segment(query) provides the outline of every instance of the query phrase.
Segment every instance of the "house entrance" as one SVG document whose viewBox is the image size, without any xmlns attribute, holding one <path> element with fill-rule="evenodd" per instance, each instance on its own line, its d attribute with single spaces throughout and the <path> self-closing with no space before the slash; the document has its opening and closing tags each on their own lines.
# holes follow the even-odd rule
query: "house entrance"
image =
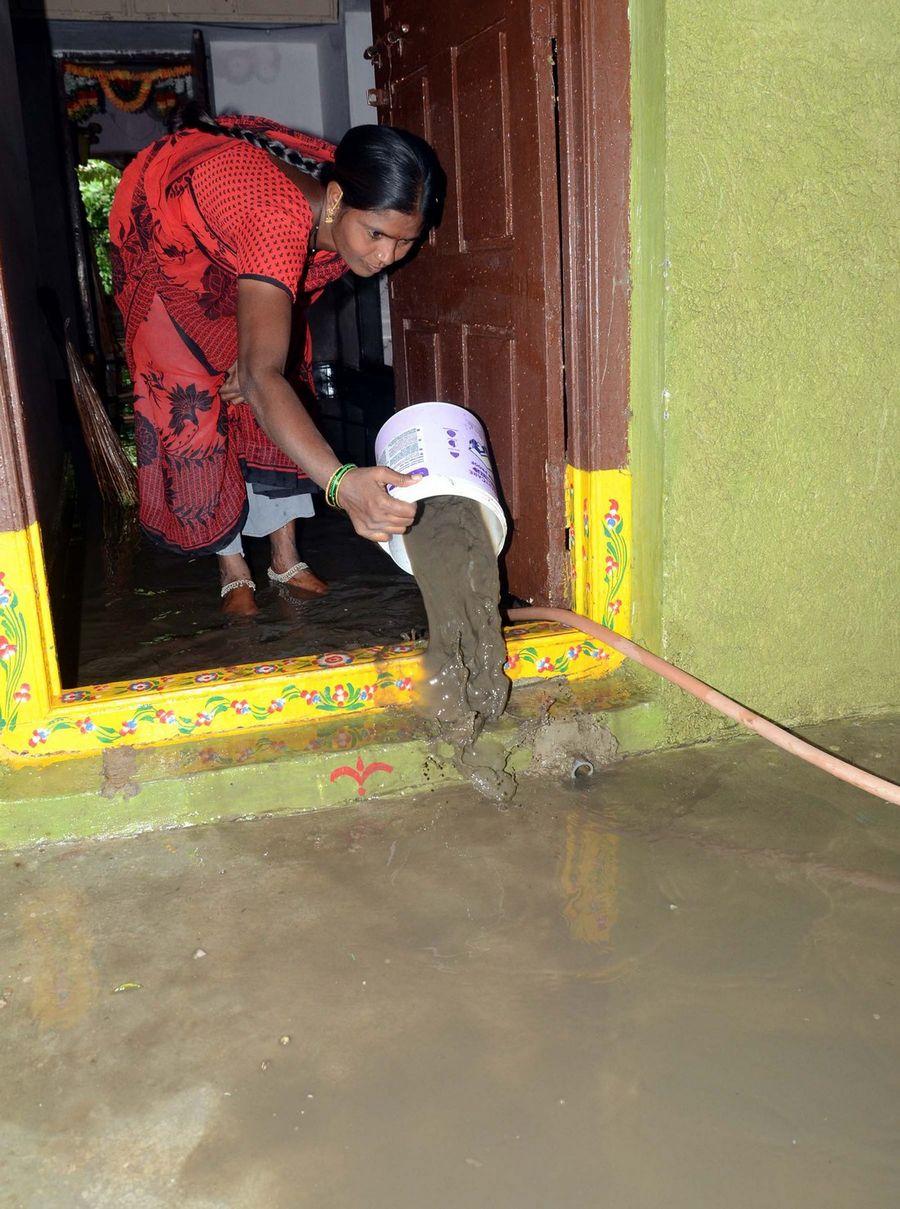
<svg viewBox="0 0 900 1209">
<path fill-rule="evenodd" d="M 343 5 L 344 96 L 339 104 L 321 89 L 314 117 L 327 137 L 374 116 L 422 134 L 433 144 L 448 174 L 448 200 L 443 224 L 410 264 L 391 274 L 387 288 L 368 293 L 342 280 L 331 306 L 312 313 L 320 426 L 341 457 L 371 461 L 371 439 L 392 408 L 441 396 L 469 407 L 487 423 L 514 533 L 504 561 L 507 594 L 514 599 L 567 604 L 571 590 L 572 517 L 566 515 L 566 433 L 563 349 L 578 325 L 563 333 L 564 298 L 572 293 L 566 270 L 578 253 L 577 231 L 560 210 L 556 12 L 545 4 L 465 3 L 452 22 L 413 0 L 378 1 L 372 13 L 355 3 Z M 42 447 L 26 369 L 24 307 L 10 299 L 10 353 L 18 379 L 26 512 L 39 521 L 56 623 L 62 701 L 81 699 L 86 683 L 112 701 L 122 681 L 230 675 L 237 665 L 275 666 L 279 661 L 353 654 L 353 647 L 401 657 L 415 651 L 424 620 L 416 588 L 375 546 L 355 538 L 344 518 L 328 512 L 306 521 L 302 552 L 332 587 L 326 599 L 294 602 L 273 589 L 260 595 L 261 614 L 245 628 L 221 623 L 214 574 L 202 558 L 181 560 L 128 537 L 113 550 L 91 505 L 88 462 L 74 437 L 69 383 L 54 382 L 61 422 Z M 16 213 L 38 228 L 34 246 L 43 312 L 30 315 L 49 348 L 56 310 L 76 322 L 81 350 L 127 447 L 129 440 L 128 386 L 117 357 L 115 322 L 102 315 L 103 280 L 95 261 L 81 195 L 42 197 L 52 149 L 57 167 L 69 155 L 71 185 L 81 159 L 122 167 L 130 151 L 110 149 L 88 135 L 61 122 L 62 62 L 74 63 L 129 48 L 149 70 L 156 48 L 141 23 L 99 24 L 50 23 L 38 39 L 24 17 L 15 26 L 32 194 Z M 333 79 L 334 28 L 303 48 L 275 26 L 227 33 L 210 26 L 203 28 L 209 106 L 214 112 L 263 110 L 282 74 L 294 81 L 303 63 L 316 65 L 319 82 Z M 76 513 L 60 517 L 45 456 L 58 440 L 74 468 Z M 56 105 L 60 137 L 51 149 L 46 121 L 35 132 L 30 115 L 39 89 L 44 89 L 38 115 Z M 529 653 L 529 667 L 543 674 L 566 670 L 581 650 L 557 659 Z M 199 81 L 197 43 L 182 32 L 183 58 Z M 298 127 L 315 127 L 296 107 L 269 115 Z M 85 249 L 79 254 L 74 211 L 80 206 Z M 564 149 L 569 155 L 582 144 L 573 123 Z M 46 71 L 30 73 L 43 51 Z M 52 214 L 67 223 L 64 238 Z M 568 42 L 578 41 L 569 19 Z"/>
</svg>

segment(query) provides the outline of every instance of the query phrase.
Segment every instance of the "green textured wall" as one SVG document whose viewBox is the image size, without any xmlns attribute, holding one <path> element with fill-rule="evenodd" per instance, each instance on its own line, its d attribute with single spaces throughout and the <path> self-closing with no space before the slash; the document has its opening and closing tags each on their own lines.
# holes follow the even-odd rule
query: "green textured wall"
<svg viewBox="0 0 900 1209">
<path fill-rule="evenodd" d="M 660 615 L 646 599 L 637 616 L 637 633 L 657 634 L 665 655 L 755 709 L 790 723 L 881 708 L 897 700 L 895 533 L 898 512 L 897 301 L 897 90 L 891 56 L 898 34 L 897 4 L 887 0 L 852 5 L 843 0 L 633 0 L 633 451 L 637 520 L 635 569 L 638 591 L 655 589 Z M 669 741 L 703 737 L 719 725 L 706 708 L 674 691 L 667 693 Z"/>
</svg>

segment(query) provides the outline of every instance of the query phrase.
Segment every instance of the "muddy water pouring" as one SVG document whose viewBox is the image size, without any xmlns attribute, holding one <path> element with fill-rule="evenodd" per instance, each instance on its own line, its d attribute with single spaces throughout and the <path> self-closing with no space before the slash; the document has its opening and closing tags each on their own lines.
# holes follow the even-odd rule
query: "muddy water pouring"
<svg viewBox="0 0 900 1209">
<path fill-rule="evenodd" d="M 396 413 L 379 432 L 375 448 L 378 463 L 419 479 L 417 485 L 395 490 L 398 496 L 420 505 L 412 529 L 382 545 L 397 564 L 417 577 L 429 618 L 429 643 L 425 658 L 427 685 L 426 700 L 442 738 L 453 746 L 457 762 L 479 789 L 493 797 L 510 798 L 515 787 L 511 776 L 474 747 L 485 723 L 501 717 L 511 689 L 504 670 L 506 653 L 499 611 L 500 586 L 497 558 L 504 544 L 507 530 L 505 514 L 499 502 L 484 428 L 473 414 L 450 403 L 422 403 Z"/>
</svg>

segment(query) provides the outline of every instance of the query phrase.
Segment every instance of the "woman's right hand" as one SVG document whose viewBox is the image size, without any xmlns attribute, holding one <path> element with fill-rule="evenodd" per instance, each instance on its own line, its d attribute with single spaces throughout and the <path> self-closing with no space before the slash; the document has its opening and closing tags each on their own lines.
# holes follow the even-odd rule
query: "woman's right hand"
<svg viewBox="0 0 900 1209">
<path fill-rule="evenodd" d="M 338 503 L 349 515 L 355 530 L 359 535 L 375 542 L 388 541 L 391 535 L 405 533 L 415 519 L 416 505 L 391 496 L 386 489 L 388 484 L 399 487 L 413 485 L 419 480 L 414 476 L 402 475 L 386 467 L 376 466 L 355 469 L 346 473 L 340 483 L 338 493 Z"/>
</svg>

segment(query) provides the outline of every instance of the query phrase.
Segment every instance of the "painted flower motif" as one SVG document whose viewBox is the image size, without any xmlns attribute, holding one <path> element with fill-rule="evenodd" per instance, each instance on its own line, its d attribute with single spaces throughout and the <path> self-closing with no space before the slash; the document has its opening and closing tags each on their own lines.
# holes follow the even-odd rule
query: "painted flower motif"
<svg viewBox="0 0 900 1209">
<path fill-rule="evenodd" d="M 8 605 L 11 599 L 11 595 L 7 588 L 0 587 L 0 607 Z"/>
<path fill-rule="evenodd" d="M 609 613 L 615 616 L 620 612 L 622 606 L 622 602 L 619 598 L 609 603 L 608 608 Z"/>
<path fill-rule="evenodd" d="M 554 666 L 553 661 L 549 658 L 545 656 L 539 660 L 536 666 L 536 670 L 539 672 L 549 671 L 553 670 Z"/>
<path fill-rule="evenodd" d="M 138 723 L 134 718 L 123 722 L 119 731 L 120 735 L 125 736 L 131 735 L 136 731 Z"/>
<path fill-rule="evenodd" d="M 83 690 L 71 690 L 61 694 L 61 701 L 64 703 L 76 703 L 88 699 L 91 695 Z M 26 687 L 24 684 L 22 687 Z"/>
<path fill-rule="evenodd" d="M 512 670 L 516 668 L 520 661 L 520 654 L 514 654 L 509 656 L 504 665 L 505 670 Z"/>
<path fill-rule="evenodd" d="M 604 522 L 607 528 L 614 529 L 621 519 L 618 509 L 618 501 L 614 499 L 610 499 L 608 512 L 604 518 Z"/>
<path fill-rule="evenodd" d="M 414 643 L 401 643 L 389 647 L 390 652 L 396 654 L 406 654 L 414 652 L 417 648 Z"/>
<path fill-rule="evenodd" d="M 353 662 L 352 656 L 343 652 L 328 652 L 316 658 L 316 663 L 323 668 L 331 668 L 349 665 Z"/>
<path fill-rule="evenodd" d="M 8 637 L 4 634 L 0 634 L 0 660 L 6 661 L 12 658 L 16 653 L 17 649 L 17 645 L 9 641 Z"/>
<path fill-rule="evenodd" d="M 282 711 L 285 703 L 283 698 L 277 698 L 272 700 L 267 709 L 268 714 Z"/>
<path fill-rule="evenodd" d="M 250 708 L 249 703 L 245 700 L 233 700 L 231 705 L 236 714 L 241 715 L 247 714 Z"/>
<path fill-rule="evenodd" d="M 412 687 L 412 682 L 411 678 L 408 677 L 395 681 L 395 687 L 401 691 L 409 691 Z"/>
<path fill-rule="evenodd" d="M 332 693 L 332 699 L 339 705 L 344 705 L 349 698 L 349 693 L 343 684 L 339 684 L 334 689 Z"/>
<path fill-rule="evenodd" d="M 158 722 L 168 725 L 175 723 L 175 715 L 174 711 L 160 709 L 156 711 L 156 718 Z"/>
<path fill-rule="evenodd" d="M 567 649 L 566 656 L 571 662 L 578 659 L 582 652 L 582 645 L 576 645 Z"/>
<path fill-rule="evenodd" d="M 253 668 L 254 673 L 262 675 L 270 674 L 276 671 L 274 664 L 261 664 Z"/>
<path fill-rule="evenodd" d="M 135 681 L 128 685 L 129 692 L 143 692 L 151 690 L 154 688 L 154 684 L 149 681 Z"/>
<path fill-rule="evenodd" d="M 343 729 L 334 734 L 334 746 L 342 750 L 349 748 L 353 745 L 353 736 L 351 732 Z"/>
<path fill-rule="evenodd" d="M 49 735 L 49 731 L 44 728 L 36 728 L 29 739 L 29 746 L 34 747 L 45 743 Z"/>
<path fill-rule="evenodd" d="M 24 681 L 15 691 L 13 695 L 15 701 L 20 702 L 26 702 L 30 700 L 31 696 L 31 685 Z"/>
<path fill-rule="evenodd" d="M 202 684 L 215 682 L 220 678 L 220 674 L 217 672 L 206 672 L 198 674 L 194 678 L 195 682 Z"/>
<path fill-rule="evenodd" d="M 197 715 L 196 722 L 196 726 L 209 726 L 212 721 L 212 716 L 208 713 L 204 711 L 200 711 Z"/>
<path fill-rule="evenodd" d="M 91 732 L 95 729 L 95 725 L 90 717 L 76 720 L 76 726 L 83 735 Z"/>
<path fill-rule="evenodd" d="M 615 574 L 619 569 L 619 564 L 617 560 L 611 556 L 607 556 L 606 561 L 606 578 L 608 579 L 613 578 Z"/>
</svg>

